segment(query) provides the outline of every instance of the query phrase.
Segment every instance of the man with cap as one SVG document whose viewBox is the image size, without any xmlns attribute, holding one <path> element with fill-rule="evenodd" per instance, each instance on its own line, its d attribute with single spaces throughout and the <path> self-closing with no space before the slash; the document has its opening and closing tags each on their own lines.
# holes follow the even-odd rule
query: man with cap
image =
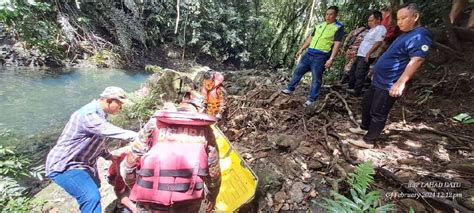
<svg viewBox="0 0 474 213">
<path fill-rule="evenodd" d="M 106 88 L 101 94 L 99 99 L 93 101 L 73 113 L 60 136 L 56 144 L 49 153 L 46 160 L 46 175 L 67 192 L 76 199 L 79 205 L 81 212 L 101 212 L 100 195 L 99 191 L 100 183 L 96 164 L 99 156 L 109 160 L 115 161 L 119 157 L 113 155 L 108 151 L 104 142 L 106 138 L 112 138 L 132 141 L 137 138 L 137 133 L 133 131 L 123 129 L 112 124 L 106 120 L 108 114 L 115 114 L 119 112 L 127 98 L 124 90 L 118 87 L 111 86 Z"/>
</svg>

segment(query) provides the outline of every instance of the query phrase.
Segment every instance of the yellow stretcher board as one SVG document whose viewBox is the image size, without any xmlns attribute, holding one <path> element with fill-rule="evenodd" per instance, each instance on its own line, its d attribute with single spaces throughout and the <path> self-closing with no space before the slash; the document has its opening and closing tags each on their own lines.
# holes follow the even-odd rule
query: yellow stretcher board
<svg viewBox="0 0 474 213">
<path fill-rule="evenodd" d="M 233 148 L 228 139 L 214 124 L 212 127 L 218 145 L 221 174 L 221 187 L 217 199 L 215 209 L 218 212 L 231 212 L 235 211 L 243 205 L 251 201 L 254 197 L 258 181 L 258 177 L 253 172 L 247 164 Z"/>
</svg>

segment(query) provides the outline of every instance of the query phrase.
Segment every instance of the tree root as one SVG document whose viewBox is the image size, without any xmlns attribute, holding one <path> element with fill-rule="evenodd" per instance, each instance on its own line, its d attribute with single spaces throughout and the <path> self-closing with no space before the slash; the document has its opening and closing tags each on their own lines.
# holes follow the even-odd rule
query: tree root
<svg viewBox="0 0 474 213">
<path fill-rule="evenodd" d="M 355 119 L 352 112 L 349 107 L 347 102 L 345 98 L 343 98 L 341 94 L 335 91 L 330 92 L 334 94 L 344 103 L 344 104 L 350 118 L 353 123 L 358 127 L 359 125 Z"/>
<path fill-rule="evenodd" d="M 459 144 L 463 144 L 463 142 L 458 139 L 458 138 L 453 135 L 449 133 L 443 132 L 435 129 L 423 128 L 419 130 L 423 131 L 427 131 L 430 132 L 443 136 L 450 138 Z"/>
</svg>

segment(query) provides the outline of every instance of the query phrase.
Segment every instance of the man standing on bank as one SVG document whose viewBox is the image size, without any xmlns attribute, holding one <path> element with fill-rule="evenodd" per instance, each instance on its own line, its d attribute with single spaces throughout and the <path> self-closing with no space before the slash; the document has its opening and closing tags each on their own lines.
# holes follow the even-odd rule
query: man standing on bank
<svg viewBox="0 0 474 213">
<path fill-rule="evenodd" d="M 336 20 L 338 13 L 338 7 L 332 6 L 326 10 L 325 21 L 317 25 L 311 35 L 307 37 L 303 45 L 297 52 L 295 56 L 296 60 L 301 55 L 306 48 L 308 48 L 308 50 L 303 56 L 293 74 L 292 78 L 287 87 L 288 88 L 282 90 L 282 93 L 287 94 L 291 94 L 296 88 L 301 79 L 306 72 L 311 71 L 312 78 L 309 97 L 305 103 L 305 106 L 313 105 L 318 97 L 320 88 L 322 83 L 322 79 L 325 68 L 330 68 L 341 44 L 344 34 L 343 24 Z"/>
<path fill-rule="evenodd" d="M 361 94 L 365 80 L 366 80 L 369 69 L 369 67 L 375 60 L 379 55 L 379 48 L 382 44 L 385 37 L 386 32 L 387 32 L 384 26 L 379 23 L 381 23 L 382 15 L 379 11 L 375 11 L 368 17 L 368 24 L 370 28 L 369 32 L 365 36 L 358 49 L 357 58 L 350 71 L 349 75 L 349 79 L 348 92 L 349 92 L 357 96 Z"/>
<path fill-rule="evenodd" d="M 73 113 L 60 136 L 56 144 L 49 153 L 46 160 L 46 175 L 77 200 L 81 213 L 101 213 L 101 207 L 100 201 L 101 197 L 99 192 L 100 182 L 97 169 L 97 161 L 98 157 L 102 157 L 108 160 L 116 161 L 120 157 L 113 155 L 108 151 L 104 142 L 104 138 L 112 138 L 130 141 L 135 140 L 138 136 L 136 132 L 123 129 L 113 125 L 106 120 L 107 114 L 115 114 L 119 112 L 127 98 L 124 90 L 118 87 L 111 86 L 106 88 L 101 94 L 99 100 L 94 100 Z"/>
<path fill-rule="evenodd" d="M 431 35 L 427 29 L 421 26 L 420 20 L 421 16 L 420 10 L 416 4 L 412 3 L 408 3 L 401 6 L 397 13 L 397 24 L 403 33 L 397 38 L 375 64 L 372 84 L 369 90 L 365 94 L 362 103 L 362 123 L 360 128 L 351 128 L 350 131 L 354 133 L 365 134 L 363 138 L 364 142 L 369 145 L 373 145 L 375 141 L 384 129 L 389 112 L 397 98 L 401 96 L 405 90 L 407 82 L 411 79 L 424 62 L 432 43 Z"/>
</svg>

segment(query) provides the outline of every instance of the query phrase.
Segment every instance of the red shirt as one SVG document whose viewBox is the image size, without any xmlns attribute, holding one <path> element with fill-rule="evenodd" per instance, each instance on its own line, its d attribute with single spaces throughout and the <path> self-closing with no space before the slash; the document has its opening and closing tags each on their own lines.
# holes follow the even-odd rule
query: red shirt
<svg viewBox="0 0 474 213">
<path fill-rule="evenodd" d="M 387 29 L 387 32 L 385 37 L 385 41 L 390 43 L 394 41 L 401 33 L 401 32 L 398 26 L 394 25 L 391 24 L 391 16 L 390 14 L 382 18 L 381 24 Z"/>
</svg>

